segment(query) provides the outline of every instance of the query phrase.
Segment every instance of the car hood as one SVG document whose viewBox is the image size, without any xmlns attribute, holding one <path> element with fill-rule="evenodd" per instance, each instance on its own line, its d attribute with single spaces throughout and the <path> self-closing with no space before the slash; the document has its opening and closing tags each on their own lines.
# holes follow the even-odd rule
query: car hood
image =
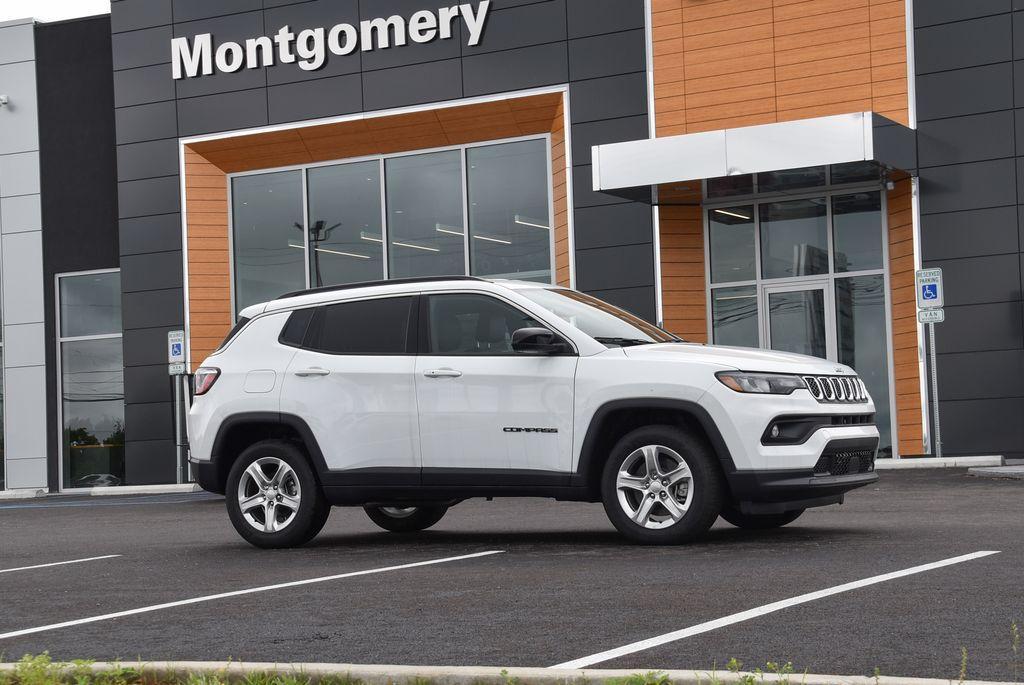
<svg viewBox="0 0 1024 685">
<path fill-rule="evenodd" d="M 728 368 L 746 371 L 800 374 L 851 375 L 855 373 L 850 367 L 811 356 L 751 348 L 705 345 L 693 343 L 665 343 L 629 347 L 622 349 L 627 357 L 637 359 L 673 361 L 687 361 L 720 365 Z"/>
</svg>

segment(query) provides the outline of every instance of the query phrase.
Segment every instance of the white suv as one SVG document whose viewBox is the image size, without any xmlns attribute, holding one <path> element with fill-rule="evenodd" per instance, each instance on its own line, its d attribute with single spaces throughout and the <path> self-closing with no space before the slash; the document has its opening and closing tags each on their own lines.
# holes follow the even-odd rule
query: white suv
<svg viewBox="0 0 1024 685">
<path fill-rule="evenodd" d="M 529 496 L 602 503 L 613 525 L 630 540 L 643 543 L 680 543 L 699 537 L 720 517 L 746 529 L 777 527 L 795 520 L 806 508 L 843 502 L 844 492 L 877 481 L 874 466 L 879 437 L 868 392 L 851 368 L 816 358 L 750 349 L 693 345 L 604 302 L 573 290 L 534 283 L 458 278 L 431 278 L 308 290 L 245 309 L 223 345 L 195 373 L 195 398 L 189 416 L 190 459 L 196 480 L 207 490 L 225 494 L 230 519 L 243 538 L 262 548 L 305 544 L 322 529 L 332 505 L 363 506 L 373 522 L 390 531 L 415 532 L 436 524 L 451 506 L 472 497 Z"/>
</svg>

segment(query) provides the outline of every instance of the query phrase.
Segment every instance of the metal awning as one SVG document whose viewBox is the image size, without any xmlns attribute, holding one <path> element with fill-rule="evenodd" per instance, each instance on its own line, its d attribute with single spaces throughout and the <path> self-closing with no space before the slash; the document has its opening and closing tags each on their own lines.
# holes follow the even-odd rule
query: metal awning
<svg viewBox="0 0 1024 685">
<path fill-rule="evenodd" d="M 634 197 L 657 197 L 658 186 L 706 179 L 850 162 L 873 161 L 886 168 L 915 176 L 917 155 L 915 131 L 871 111 L 793 121 L 593 146 L 593 190 Z"/>
</svg>

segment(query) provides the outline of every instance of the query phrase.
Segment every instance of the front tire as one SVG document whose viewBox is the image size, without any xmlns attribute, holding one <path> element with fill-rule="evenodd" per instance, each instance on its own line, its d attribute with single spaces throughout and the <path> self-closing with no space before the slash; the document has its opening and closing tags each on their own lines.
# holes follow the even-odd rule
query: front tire
<svg viewBox="0 0 1024 685">
<path fill-rule="evenodd" d="M 651 426 L 634 430 L 622 438 L 612 450 L 604 468 L 602 479 L 602 498 L 607 515 L 615 527 L 629 540 L 642 544 L 679 544 L 696 540 L 707 531 L 718 517 L 723 505 L 723 479 L 712 452 L 704 441 L 685 431 L 672 426 Z"/>
<path fill-rule="evenodd" d="M 236 530 L 246 541 L 260 548 L 285 548 L 301 546 L 317 535 L 326 523 L 330 510 L 304 452 L 292 443 L 281 440 L 265 440 L 252 445 L 242 452 L 231 468 L 227 481 L 226 500 L 230 519 Z"/>
<path fill-rule="evenodd" d="M 436 505 L 432 506 L 406 507 L 390 507 L 370 506 L 364 507 L 364 511 L 373 522 L 383 529 L 391 532 L 402 533 L 418 532 L 430 528 L 441 520 L 448 510 L 448 506 Z"/>
<path fill-rule="evenodd" d="M 804 513 L 805 509 L 794 510 L 780 513 L 766 514 L 749 514 L 743 513 L 737 509 L 726 507 L 721 513 L 721 517 L 726 521 L 736 527 L 749 530 L 767 530 L 782 527 L 794 521 Z"/>
</svg>

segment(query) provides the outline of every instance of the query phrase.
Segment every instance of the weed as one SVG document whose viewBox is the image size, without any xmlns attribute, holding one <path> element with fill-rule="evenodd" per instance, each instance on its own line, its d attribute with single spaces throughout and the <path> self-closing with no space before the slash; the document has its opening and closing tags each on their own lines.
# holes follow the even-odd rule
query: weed
<svg viewBox="0 0 1024 685">
<path fill-rule="evenodd" d="M 640 673 L 632 674 L 624 678 L 617 678 L 605 680 L 606 685 L 672 685 L 667 673 L 653 671 L 645 673 Z"/>
<path fill-rule="evenodd" d="M 959 676 L 959 685 L 962 685 L 967 678 L 968 658 L 968 653 L 966 647 L 962 646 L 961 649 L 961 656 Z"/>
<path fill-rule="evenodd" d="M 1014 682 L 1019 682 L 1020 666 L 1021 638 L 1021 632 L 1017 622 L 1015 620 L 1011 625 L 1011 647 L 1013 654 L 1013 663 L 1012 663 Z"/>
<path fill-rule="evenodd" d="M 881 673 L 879 667 L 875 666 L 873 670 L 873 678 L 876 685 L 880 685 Z"/>
</svg>

